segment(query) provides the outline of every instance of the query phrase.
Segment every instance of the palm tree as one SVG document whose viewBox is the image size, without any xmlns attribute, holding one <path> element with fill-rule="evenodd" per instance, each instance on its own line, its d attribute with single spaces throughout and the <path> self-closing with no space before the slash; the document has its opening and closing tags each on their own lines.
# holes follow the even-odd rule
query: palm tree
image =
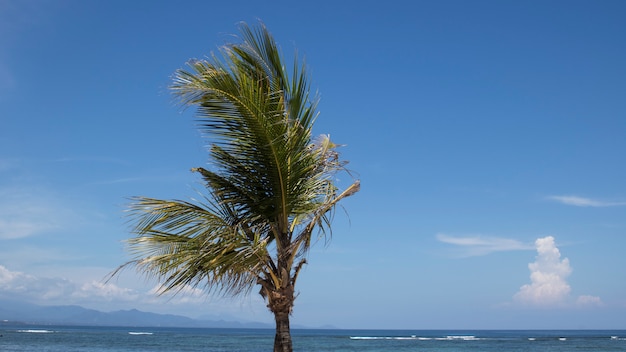
<svg viewBox="0 0 626 352">
<path fill-rule="evenodd" d="M 130 265 L 150 277 L 160 279 L 162 292 L 178 292 L 188 287 L 200 287 L 207 292 L 230 296 L 248 293 L 257 285 L 276 321 L 274 351 L 293 351 L 289 321 L 294 304 L 296 281 L 311 245 L 320 237 L 329 238 L 332 217 L 337 202 L 359 191 L 360 184 L 357 180 L 341 192 L 335 184 L 336 174 L 346 170 L 336 150 L 338 146 L 330 141 L 328 136 L 312 138 L 312 129 L 316 116 L 317 96 L 311 96 L 305 68 L 295 58 L 293 69 L 287 70 L 283 64 L 280 51 L 272 36 L 262 23 L 256 28 L 241 24 L 242 42 L 221 47 L 221 58 L 214 54 L 209 59 L 190 61 L 188 70 L 177 70 L 171 89 L 183 105 L 196 107 L 200 130 L 209 138 L 212 166 L 207 169 L 200 167 L 191 170 L 200 174 L 206 186 L 206 193 L 201 201 L 161 200 L 143 197 L 133 197 L 130 212 L 136 236 L 127 242 L 134 259 L 118 268 L 113 274 Z"/>
</svg>

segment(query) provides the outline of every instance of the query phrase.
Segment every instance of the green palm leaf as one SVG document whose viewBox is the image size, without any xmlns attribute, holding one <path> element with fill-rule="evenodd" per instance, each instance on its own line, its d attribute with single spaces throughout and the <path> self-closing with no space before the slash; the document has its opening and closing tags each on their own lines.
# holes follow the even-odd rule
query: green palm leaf
<svg viewBox="0 0 626 352">
<path fill-rule="evenodd" d="M 277 346 L 291 346 L 288 330 L 288 317 L 295 298 L 294 287 L 315 234 L 325 235 L 329 232 L 334 208 L 340 200 L 357 192 L 360 186 L 358 180 L 341 193 L 334 184 L 336 174 L 345 170 L 345 162 L 340 160 L 336 145 L 325 135 L 313 140 L 312 130 L 317 114 L 318 96 L 311 96 L 305 67 L 295 59 L 292 71 L 288 72 L 282 62 L 279 48 L 265 26 L 254 29 L 242 24 L 242 43 L 222 47 L 221 56 L 213 55 L 207 60 L 196 60 L 188 63 L 188 70 L 176 71 L 172 90 L 183 106 L 196 106 L 199 128 L 210 142 L 211 167 L 192 169 L 200 174 L 206 186 L 207 194 L 203 202 L 168 201 L 142 197 L 134 198 L 130 209 L 136 237 L 128 241 L 133 260 L 121 267 L 134 266 L 148 276 L 161 280 L 162 292 L 179 291 L 189 286 L 229 295 L 248 293 L 257 283 L 277 321 Z"/>
</svg>

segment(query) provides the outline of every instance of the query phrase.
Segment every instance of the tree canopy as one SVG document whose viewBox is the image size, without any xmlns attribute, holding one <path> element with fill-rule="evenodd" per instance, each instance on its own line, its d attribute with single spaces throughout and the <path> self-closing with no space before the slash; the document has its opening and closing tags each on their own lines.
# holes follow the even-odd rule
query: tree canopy
<svg viewBox="0 0 626 352">
<path fill-rule="evenodd" d="M 241 43 L 224 45 L 218 54 L 213 54 L 207 59 L 189 61 L 188 68 L 176 71 L 171 89 L 183 106 L 196 107 L 198 126 L 209 142 L 210 166 L 191 169 L 200 175 L 207 191 L 199 201 L 162 200 L 145 197 L 134 197 L 129 208 L 136 236 L 128 240 L 129 249 L 134 258 L 123 266 L 131 266 L 162 283 L 162 292 L 178 291 L 191 286 L 226 295 L 246 294 L 258 284 L 269 308 L 275 314 L 277 327 L 274 351 L 291 351 L 289 320 L 295 298 L 293 287 L 316 235 L 329 236 L 334 208 L 340 200 L 357 192 L 361 186 L 357 180 L 341 192 L 336 185 L 337 173 L 346 171 L 346 162 L 340 159 L 336 146 L 327 135 L 312 137 L 312 129 L 317 116 L 318 97 L 311 94 L 306 66 L 295 58 L 291 70 L 285 67 L 280 50 L 267 28 L 262 24 L 254 28 L 241 24 Z"/>
</svg>

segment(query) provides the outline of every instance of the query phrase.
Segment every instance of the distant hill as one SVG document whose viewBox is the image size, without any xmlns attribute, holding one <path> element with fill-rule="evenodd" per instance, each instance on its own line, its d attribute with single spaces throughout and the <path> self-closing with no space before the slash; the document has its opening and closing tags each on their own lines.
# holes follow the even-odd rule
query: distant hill
<svg viewBox="0 0 626 352">
<path fill-rule="evenodd" d="M 62 325 L 120 326 L 145 327 L 195 327 L 218 328 L 274 328 L 269 324 L 254 322 L 243 322 L 219 320 L 199 320 L 177 315 L 143 312 L 135 309 L 110 312 L 102 312 L 73 305 L 67 306 L 42 306 L 20 302 L 0 300 L 0 323 L 12 323 Z"/>
</svg>

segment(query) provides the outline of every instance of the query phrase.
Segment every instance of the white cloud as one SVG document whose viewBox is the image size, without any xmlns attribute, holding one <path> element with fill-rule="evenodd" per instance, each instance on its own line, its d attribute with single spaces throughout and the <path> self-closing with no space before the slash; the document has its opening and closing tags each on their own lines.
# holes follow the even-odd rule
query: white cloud
<svg viewBox="0 0 626 352">
<path fill-rule="evenodd" d="M 588 295 L 582 295 L 580 296 L 579 296 L 576 303 L 580 306 L 603 306 L 604 304 L 600 298 L 600 297 Z"/>
<path fill-rule="evenodd" d="M 527 250 L 533 249 L 533 247 L 513 239 L 495 237 L 481 236 L 459 237 L 449 236 L 441 233 L 436 235 L 437 239 L 442 242 L 458 246 L 464 248 L 464 256 L 476 256 L 485 255 L 490 253 L 504 251 Z"/>
<path fill-rule="evenodd" d="M 82 304 L 87 302 L 102 301 L 109 302 L 114 301 L 134 301 L 138 299 L 140 295 L 137 291 L 130 289 L 119 287 L 111 283 L 101 283 L 96 281 L 92 281 L 84 284 L 77 283 L 67 279 L 61 278 L 57 278 L 39 277 L 21 272 L 11 271 L 0 264 L 0 296 L 13 297 L 17 296 L 28 301 L 41 304 Z"/>
<path fill-rule="evenodd" d="M 571 289 L 566 279 L 572 272 L 568 258 L 561 259 L 560 250 L 556 247 L 553 236 L 546 237 L 537 239 L 535 243 L 537 251 L 536 261 L 528 265 L 531 272 L 531 283 L 522 286 L 520 290 L 514 297 L 515 300 L 525 303 L 536 305 L 551 305 L 563 303 L 570 293 Z"/>
<path fill-rule="evenodd" d="M 20 272 L 13 272 L 0 265 L 0 295 L 18 295 L 23 298 L 29 299 L 48 300 L 54 300 L 55 298 L 62 297 L 68 294 L 72 291 L 72 283 L 64 279 L 37 278 L 38 277 Z"/>
<path fill-rule="evenodd" d="M 591 199 L 577 196 L 569 195 L 563 196 L 551 196 L 545 197 L 549 200 L 555 201 L 563 204 L 581 207 L 601 207 L 622 206 L 626 205 L 626 202 L 611 202 Z"/>
<path fill-rule="evenodd" d="M 179 290 L 175 290 L 165 294 L 163 285 L 156 285 L 153 289 L 148 292 L 155 296 L 160 296 L 167 297 L 167 302 L 172 304 L 205 303 L 207 300 L 207 292 L 199 288 L 186 285 Z"/>
<path fill-rule="evenodd" d="M 531 275 L 530 274 L 531 283 L 522 286 L 518 292 L 514 295 L 514 300 L 520 303 L 543 307 L 564 306 L 569 303 L 571 288 L 566 279 L 573 272 L 568 258 L 561 259 L 561 254 L 555 243 L 555 239 L 551 236 L 541 238 L 538 238 L 535 242 L 537 253 L 536 260 L 528 265 Z M 576 304 L 583 306 L 601 306 L 602 302 L 599 297 L 587 295 L 583 295 L 578 298 Z"/>
<path fill-rule="evenodd" d="M 99 282 L 95 280 L 81 285 L 79 289 L 72 293 L 72 297 L 80 298 L 101 299 L 108 301 L 118 300 L 125 301 L 137 301 L 140 297 L 139 292 L 128 288 L 123 288 L 109 282 L 105 283 Z"/>
<path fill-rule="evenodd" d="M 243 320 L 254 320 L 254 309 L 265 306 L 259 296 L 247 297 L 224 298 L 210 295 L 199 288 L 187 286 L 178 294 L 157 295 L 159 285 L 148 291 L 123 287 L 111 282 L 104 282 L 88 278 L 83 283 L 63 278 L 38 276 L 11 270 L 0 264 L 0 298 L 17 299 L 27 302 L 42 305 L 80 305 L 84 307 L 104 311 L 136 308 L 145 311 L 166 314 L 180 314 L 195 317 L 208 313 L 217 314 L 243 314 L 248 316 Z M 100 269 L 93 276 L 101 276 Z M 266 313 L 266 309 L 260 308 L 262 314 Z"/>
</svg>

